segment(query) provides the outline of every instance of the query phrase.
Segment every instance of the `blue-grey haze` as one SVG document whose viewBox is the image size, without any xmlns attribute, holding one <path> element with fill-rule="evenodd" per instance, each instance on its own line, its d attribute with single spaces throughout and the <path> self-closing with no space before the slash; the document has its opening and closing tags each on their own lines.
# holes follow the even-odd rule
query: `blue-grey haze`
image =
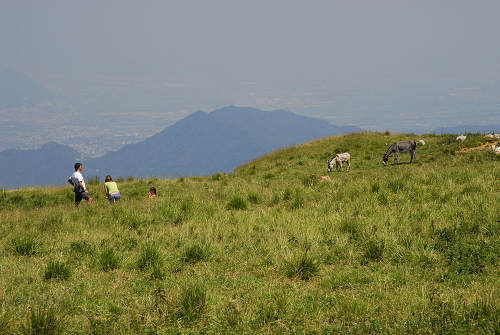
<svg viewBox="0 0 500 335">
<path fill-rule="evenodd" d="M 264 0 L 244 1 L 137 1 L 133 0 L 107 1 L 16 1 L 0 0 L 0 69 L 14 69 L 33 78 L 55 95 L 68 126 L 89 127 L 86 131 L 78 130 L 78 137 L 111 136 L 124 129 L 120 136 L 127 136 L 134 132 L 144 138 L 198 109 L 208 110 L 231 104 L 267 109 L 285 109 L 296 113 L 324 118 L 335 124 L 354 124 L 366 129 L 421 132 L 445 126 L 497 124 L 500 111 L 500 46 L 498 42 L 500 2 L 452 0 L 438 1 L 334 1 L 330 0 L 294 1 Z M 40 108 L 37 112 L 43 118 L 50 108 Z M 0 128 L 6 117 L 0 114 Z"/>
</svg>

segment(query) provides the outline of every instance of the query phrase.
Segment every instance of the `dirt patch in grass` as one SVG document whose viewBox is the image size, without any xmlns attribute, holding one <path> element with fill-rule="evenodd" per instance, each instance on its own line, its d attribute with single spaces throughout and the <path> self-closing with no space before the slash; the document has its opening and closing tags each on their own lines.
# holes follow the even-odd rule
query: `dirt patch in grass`
<svg viewBox="0 0 500 335">
<path fill-rule="evenodd" d="M 487 142 L 475 147 L 467 148 L 462 148 L 457 152 L 467 152 L 479 150 L 482 150 L 486 148 L 490 148 L 493 145 L 500 145 L 500 141 L 496 142 Z"/>
</svg>

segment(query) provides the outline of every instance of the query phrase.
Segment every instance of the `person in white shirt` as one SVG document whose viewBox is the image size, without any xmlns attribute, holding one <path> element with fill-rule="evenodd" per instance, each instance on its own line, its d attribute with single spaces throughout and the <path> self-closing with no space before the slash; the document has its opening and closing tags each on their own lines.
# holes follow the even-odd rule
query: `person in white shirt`
<svg viewBox="0 0 500 335">
<path fill-rule="evenodd" d="M 83 176 L 81 172 L 83 169 L 83 165 L 77 162 L 74 165 L 75 172 L 69 177 L 68 181 L 73 187 L 73 191 L 75 194 L 75 206 L 77 207 L 83 199 L 87 200 L 88 204 L 92 204 L 92 199 L 86 187 L 85 182 Z"/>
</svg>

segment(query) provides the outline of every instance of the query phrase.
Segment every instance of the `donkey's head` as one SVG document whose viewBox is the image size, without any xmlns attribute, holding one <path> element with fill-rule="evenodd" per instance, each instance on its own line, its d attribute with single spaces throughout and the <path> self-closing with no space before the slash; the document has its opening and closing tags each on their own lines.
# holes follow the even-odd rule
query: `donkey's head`
<svg viewBox="0 0 500 335">
<path fill-rule="evenodd" d="M 332 168 L 333 170 L 333 165 L 335 161 L 335 159 L 331 159 L 333 160 L 328 161 L 328 172 L 331 172 Z"/>
<path fill-rule="evenodd" d="M 388 156 L 386 155 L 384 155 L 382 160 L 382 164 L 386 165 L 386 164 L 388 160 Z"/>
</svg>

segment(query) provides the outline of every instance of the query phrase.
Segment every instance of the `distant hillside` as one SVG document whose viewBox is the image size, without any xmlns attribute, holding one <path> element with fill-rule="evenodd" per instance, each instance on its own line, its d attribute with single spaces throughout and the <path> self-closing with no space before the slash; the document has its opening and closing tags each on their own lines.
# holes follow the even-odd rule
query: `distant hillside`
<svg viewBox="0 0 500 335">
<path fill-rule="evenodd" d="M 25 106 L 31 106 L 50 101 L 53 97 L 51 92 L 29 77 L 22 73 L 9 69 L 7 70 L 0 71 L 0 108 L 15 108 Z"/>
<path fill-rule="evenodd" d="M 500 133 L 500 124 L 494 124 L 492 125 L 481 126 L 475 125 L 464 125 L 449 127 L 443 127 L 435 129 L 433 133 L 440 134 L 451 134 L 474 133 Z"/>
<path fill-rule="evenodd" d="M 282 110 L 268 112 L 251 108 L 230 106 L 208 113 L 200 111 L 194 113 L 182 120 L 140 143 L 128 145 L 118 151 L 87 162 L 89 169 L 87 173 L 94 173 L 100 176 L 110 173 L 115 176 L 126 176 L 130 175 L 139 177 L 154 176 L 206 175 L 219 171 L 229 172 L 239 165 L 271 150 L 335 134 L 360 131 L 360 127 L 348 126 L 335 126 L 323 120 L 298 115 Z"/>
<path fill-rule="evenodd" d="M 72 172 L 72 167 L 75 161 L 79 156 L 78 152 L 69 147 L 52 142 L 50 142 L 35 150 L 7 150 L 0 152 L 0 186 L 6 188 L 14 188 L 26 185 L 51 185 L 62 184 Z"/>
</svg>

